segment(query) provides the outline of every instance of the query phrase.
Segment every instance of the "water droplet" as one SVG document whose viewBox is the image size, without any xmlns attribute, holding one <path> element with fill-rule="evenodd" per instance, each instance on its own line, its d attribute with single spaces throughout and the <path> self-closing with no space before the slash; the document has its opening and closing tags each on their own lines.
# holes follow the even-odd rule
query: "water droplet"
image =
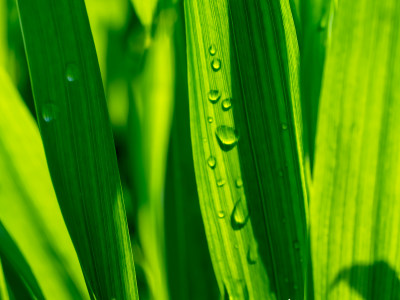
<svg viewBox="0 0 400 300">
<path fill-rule="evenodd" d="M 213 169 L 216 167 L 216 159 L 212 156 L 210 156 L 207 161 L 208 166 Z"/>
<path fill-rule="evenodd" d="M 237 178 L 239 179 L 236 179 L 235 184 L 237 188 L 241 188 L 243 186 L 243 182 L 241 178 Z"/>
<path fill-rule="evenodd" d="M 222 101 L 222 108 L 224 111 L 228 111 L 231 107 L 232 106 L 231 101 L 230 99 L 226 99 Z"/>
<path fill-rule="evenodd" d="M 221 69 L 221 60 L 217 58 L 216 58 L 214 59 L 213 59 L 211 63 L 211 68 L 212 66 L 213 71 L 217 72 L 218 71 Z"/>
<path fill-rule="evenodd" d="M 231 150 L 237 143 L 238 139 L 238 135 L 236 131 L 236 130 L 229 126 L 222 125 L 217 128 L 216 132 L 216 136 L 220 146 L 222 150 L 227 151 Z"/>
<path fill-rule="evenodd" d="M 282 123 L 282 128 L 283 130 L 287 130 L 288 127 L 286 123 Z"/>
<path fill-rule="evenodd" d="M 299 248 L 300 250 L 300 245 L 299 240 L 298 242 L 297 240 L 293 242 L 294 249 L 298 250 Z"/>
<path fill-rule="evenodd" d="M 79 70 L 77 66 L 78 65 L 71 63 L 73 64 L 68 64 L 66 70 L 66 78 L 69 82 L 73 82 L 79 79 Z"/>
<path fill-rule="evenodd" d="M 218 211 L 217 215 L 219 219 L 220 218 L 221 219 L 225 217 L 225 215 L 224 211 L 220 210 L 222 211 Z"/>
<path fill-rule="evenodd" d="M 295 283 L 293 286 L 294 291 L 295 290 L 299 289 L 298 288 L 298 287 Z"/>
<path fill-rule="evenodd" d="M 257 260 L 258 256 L 258 248 L 256 244 L 250 246 L 247 253 L 247 260 L 250 265 L 255 264 Z"/>
<path fill-rule="evenodd" d="M 231 225 L 234 230 L 239 230 L 243 228 L 246 224 L 249 218 L 247 207 L 246 203 L 240 199 L 235 203 L 235 205 L 232 212 L 231 219 Z"/>
<path fill-rule="evenodd" d="M 48 123 L 52 121 L 57 118 L 59 111 L 58 107 L 54 104 L 50 103 L 46 104 L 45 104 L 42 109 L 42 116 L 44 121 Z"/>
<path fill-rule="evenodd" d="M 215 55 L 217 50 L 216 51 L 216 47 L 213 43 L 209 48 L 209 52 L 211 56 L 214 56 Z"/>
<path fill-rule="evenodd" d="M 225 184 L 226 183 L 224 179 L 221 179 L 217 181 L 217 186 L 219 187 L 223 187 Z"/>
<path fill-rule="evenodd" d="M 221 96 L 221 94 L 219 90 L 210 90 L 210 92 L 208 94 L 208 98 L 211 103 L 217 103 Z"/>
<path fill-rule="evenodd" d="M 213 118 L 212 117 L 208 117 L 208 119 L 207 119 L 209 123 L 212 123 L 213 122 Z"/>
</svg>

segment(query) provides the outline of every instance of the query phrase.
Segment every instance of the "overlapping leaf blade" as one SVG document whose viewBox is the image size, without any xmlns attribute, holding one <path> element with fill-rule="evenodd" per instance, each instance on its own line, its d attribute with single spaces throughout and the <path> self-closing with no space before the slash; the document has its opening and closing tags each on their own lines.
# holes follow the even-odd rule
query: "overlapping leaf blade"
<svg viewBox="0 0 400 300">
<path fill-rule="evenodd" d="M 185 1 L 187 30 L 189 90 L 192 142 L 197 184 L 210 252 L 220 289 L 234 299 L 303 298 L 304 261 L 306 258 L 306 228 L 305 207 L 306 199 L 302 159 L 301 120 L 298 85 L 299 55 L 295 29 L 288 1 Z M 233 137 L 228 128 L 236 129 L 239 149 L 231 146 Z M 243 210 L 244 218 L 243 224 L 236 224 L 238 206 Z M 226 98 L 232 102 L 232 109 L 226 106 Z M 250 213 L 250 223 L 247 217 L 247 208 Z M 222 61 L 220 69 L 216 60 Z M 245 189 L 240 185 L 243 180 Z"/>
<path fill-rule="evenodd" d="M 0 123 L 0 221 L 6 226 L 16 245 L 7 238 L 6 232 L 2 229 L 0 252 L 3 257 L 11 267 L 16 268 L 19 261 L 18 251 L 21 251 L 43 291 L 44 296 L 48 298 L 55 297 L 61 299 L 88 298 L 81 270 L 76 254 L 65 226 L 49 176 L 39 132 L 36 124 L 22 101 L 5 71 L 0 68 L 0 109 L 2 116 Z"/>
<path fill-rule="evenodd" d="M 97 59 L 83 0 L 65 1 L 32 1 L 20 0 L 18 4 L 39 124 L 52 180 L 62 212 L 79 257 L 91 296 L 98 298 L 137 299 L 137 294 L 134 267 L 114 146 Z"/>
<path fill-rule="evenodd" d="M 331 44 L 327 51 L 319 113 L 312 198 L 310 203 L 312 244 L 315 295 L 316 299 L 399 299 L 400 295 L 398 273 L 400 269 L 398 239 L 400 199 L 399 180 L 400 160 L 400 146 L 398 116 L 400 112 L 400 43 L 399 35 L 400 3 L 394 0 L 379 1 L 339 1 L 333 22 Z"/>
</svg>

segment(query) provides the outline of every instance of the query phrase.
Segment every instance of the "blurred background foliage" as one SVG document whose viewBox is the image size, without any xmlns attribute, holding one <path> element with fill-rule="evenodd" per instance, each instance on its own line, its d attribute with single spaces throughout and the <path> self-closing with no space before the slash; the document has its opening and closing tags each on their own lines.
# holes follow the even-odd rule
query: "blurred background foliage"
<svg viewBox="0 0 400 300">
<path fill-rule="evenodd" d="M 187 76 L 185 31 L 182 1 L 166 0 L 139 1 L 135 0 L 85 0 L 94 38 L 112 126 L 134 255 L 140 299 L 218 299 L 219 293 L 212 267 L 200 211 L 195 179 L 190 138 Z M 0 0 L 0 60 L 1 88 L 10 92 L 0 96 L 2 113 L 15 106 L 21 110 L 20 129 L 28 122 L 33 130 L 13 137 L 16 145 L 33 134 L 33 142 L 25 141 L 25 151 L 10 149 L 7 153 L 0 148 L 0 166 L 2 183 L 11 169 L 20 179 L 22 184 L 29 182 L 33 186 L 32 178 L 46 179 L 45 183 L 36 183 L 36 190 L 26 187 L 30 194 L 19 193 L 19 187 L 5 191 L 4 186 L 0 186 L 0 196 L 8 202 L 2 201 L 4 207 L 9 207 L 8 201 L 15 203 L 15 208 L 24 211 L 29 223 L 24 225 L 33 230 L 32 237 L 45 233 L 42 244 L 37 245 L 25 237 L 26 232 L 18 231 L 17 220 L 8 220 L 6 216 L 16 216 L 10 210 L 1 212 L 0 245 L 0 285 L 6 285 L 9 298 L 27 297 L 33 293 L 25 291 L 26 295 L 14 295 L 16 291 L 24 293 L 19 287 L 22 281 L 28 290 L 35 286 L 39 289 L 34 294 L 40 298 L 44 297 L 38 284 L 30 281 L 34 262 L 44 264 L 47 260 L 50 267 L 61 252 L 63 265 L 56 270 L 66 268 L 72 278 L 77 278 L 73 285 L 80 283 L 85 291 L 81 272 L 76 257 L 64 257 L 71 252 L 59 250 L 66 245 L 71 246 L 52 188 L 36 123 L 36 115 L 16 3 L 12 0 Z M 26 156 L 33 144 L 37 147 L 39 161 L 31 157 L 33 174 L 26 174 L 18 164 L 25 164 L 29 160 Z M 7 123 L 5 118 L 0 124 L 0 147 L 6 141 Z M 59 221 L 62 239 L 51 238 L 47 235 L 56 231 L 50 228 Z M 21 249 L 20 257 L 7 252 L 6 241 Z M 19 271 L 10 269 L 12 259 L 20 261 Z M 40 257 L 51 250 L 55 259 Z M 12 159 L 10 164 L 6 154 L 21 159 L 16 162 Z M 62 274 L 53 275 L 53 282 L 59 277 L 62 285 Z M 56 217 L 48 216 L 56 212 Z"/>
</svg>

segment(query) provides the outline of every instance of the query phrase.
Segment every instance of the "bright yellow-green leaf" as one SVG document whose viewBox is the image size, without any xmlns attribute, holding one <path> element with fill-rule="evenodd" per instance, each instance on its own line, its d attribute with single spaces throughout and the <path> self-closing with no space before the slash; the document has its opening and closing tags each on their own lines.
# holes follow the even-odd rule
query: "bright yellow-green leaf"
<svg viewBox="0 0 400 300">
<path fill-rule="evenodd" d="M 156 299 L 168 299 L 167 281 L 165 272 L 166 266 L 164 254 L 164 214 L 163 197 L 166 169 L 166 162 L 174 100 L 175 78 L 174 68 L 175 60 L 173 40 L 174 26 L 177 12 L 173 9 L 161 11 L 158 27 L 152 44 L 147 54 L 145 66 L 143 72 L 134 79 L 132 85 L 135 101 L 135 105 L 139 115 L 142 149 L 142 161 L 146 185 L 144 194 L 140 195 L 138 216 L 139 232 L 141 243 L 151 274 L 148 274 L 150 287 Z"/>
<path fill-rule="evenodd" d="M 18 94 L 4 70 L 0 69 L 0 109 L 2 117 L 0 119 L 0 220 L 4 224 L 32 269 L 34 275 L 37 279 L 46 298 L 69 299 L 74 299 L 88 296 L 79 263 L 61 214 L 54 192 L 47 167 L 42 144 L 37 126 Z"/>
<path fill-rule="evenodd" d="M 400 96 L 400 2 L 396 0 L 374 1 L 339 1 L 333 22 L 331 41 L 327 53 L 320 101 L 311 204 L 312 260 L 314 276 L 315 299 L 400 299 L 399 281 L 400 263 L 399 257 L 400 199 Z"/>
</svg>

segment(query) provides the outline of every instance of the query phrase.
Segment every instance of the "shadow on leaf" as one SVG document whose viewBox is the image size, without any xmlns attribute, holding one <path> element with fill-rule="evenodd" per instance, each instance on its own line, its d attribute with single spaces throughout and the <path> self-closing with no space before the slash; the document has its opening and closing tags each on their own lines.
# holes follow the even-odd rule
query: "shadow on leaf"
<svg viewBox="0 0 400 300">
<path fill-rule="evenodd" d="M 383 261 L 378 261 L 371 265 L 354 265 L 351 267 L 340 271 L 330 288 L 332 289 L 336 288 L 341 282 L 346 282 L 352 290 L 356 291 L 360 296 L 367 300 L 380 299 L 400 300 L 400 281 L 397 272 L 389 265 Z"/>
</svg>

